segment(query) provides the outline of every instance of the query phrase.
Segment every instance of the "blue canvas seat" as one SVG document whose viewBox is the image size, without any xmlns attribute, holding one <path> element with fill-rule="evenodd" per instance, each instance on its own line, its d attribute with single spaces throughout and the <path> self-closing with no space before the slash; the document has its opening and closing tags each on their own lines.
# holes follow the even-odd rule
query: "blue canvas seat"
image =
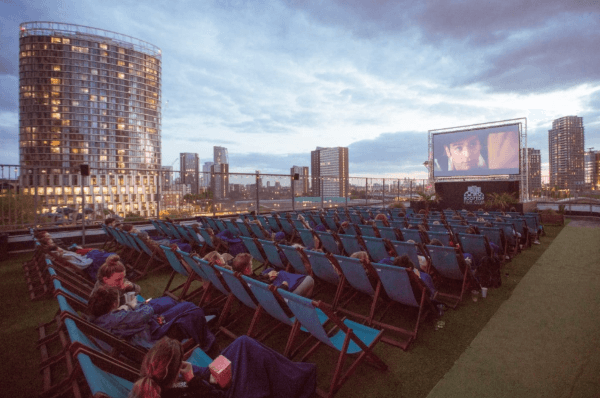
<svg viewBox="0 0 600 398">
<path fill-rule="evenodd" d="M 357 252 L 366 250 L 364 241 L 360 236 L 356 235 L 351 235 L 339 234 L 338 236 L 342 244 L 345 254 L 349 256 Z"/>
<path fill-rule="evenodd" d="M 374 367 L 382 371 L 387 370 L 387 365 L 373 352 L 373 348 L 381 339 L 383 332 L 379 330 L 354 322 L 348 319 L 342 320 L 336 316 L 330 307 L 321 302 L 316 302 L 280 289 L 278 291 L 284 299 L 288 306 L 302 326 L 306 328 L 317 341 L 299 361 L 306 361 L 321 344 L 327 345 L 339 354 L 328 392 L 320 391 L 319 395 L 333 397 L 345 382 L 354 372 L 363 360 L 368 359 Z M 326 315 L 335 326 L 329 331 L 323 327 L 320 311 Z M 353 362 L 344 372 L 344 365 L 348 355 L 356 355 Z"/>
<path fill-rule="evenodd" d="M 450 245 L 451 237 L 449 232 L 445 231 L 429 231 L 427 234 L 429 238 L 430 241 L 434 239 L 437 239 L 441 241 L 444 246 L 448 246 Z"/>
<path fill-rule="evenodd" d="M 366 249 L 370 257 L 373 262 L 378 262 L 386 258 L 392 257 L 392 255 L 388 252 L 388 248 L 385 241 L 383 239 L 374 237 L 363 237 L 363 240 L 366 246 Z"/>
<path fill-rule="evenodd" d="M 255 240 L 257 238 L 252 238 L 241 236 L 240 238 L 246 247 L 246 248 L 253 258 L 259 262 L 264 265 L 266 262 L 266 254 L 263 253 L 258 245 Z"/>
<path fill-rule="evenodd" d="M 201 293 L 201 288 L 200 288 L 188 293 L 189 288 L 194 280 L 201 280 L 195 273 L 190 273 L 187 267 L 183 265 L 178 257 L 171 248 L 161 245 L 160 247 L 163 251 L 172 269 L 171 275 L 165 288 L 163 294 L 171 297 L 177 300 L 184 300 L 189 301 Z M 173 283 L 174 279 L 177 274 L 185 277 L 185 281 L 176 287 L 171 288 L 171 284 Z M 179 294 L 175 293 L 179 290 Z"/>
<path fill-rule="evenodd" d="M 305 250 L 304 252 L 310 264 L 313 276 L 319 281 L 323 281 L 329 284 L 336 286 L 336 292 L 332 304 L 333 308 L 337 308 L 338 303 L 341 297 L 344 288 L 345 282 L 342 271 L 338 268 L 336 263 L 332 263 L 329 256 L 320 252 Z"/>
<path fill-rule="evenodd" d="M 341 254 L 341 252 L 338 244 L 337 233 L 328 232 L 314 231 L 320 241 L 324 250 L 328 253 L 337 254 Z"/>
<path fill-rule="evenodd" d="M 297 228 L 296 230 L 305 248 L 310 250 L 315 248 L 315 244 L 313 236 L 313 231 L 308 229 L 302 228 Z"/>
<path fill-rule="evenodd" d="M 258 239 L 254 241 L 260 249 L 261 247 L 267 258 L 267 266 L 271 266 L 281 270 L 287 268 L 287 264 L 284 263 L 279 253 L 279 249 L 276 243 L 272 241 Z"/>
<path fill-rule="evenodd" d="M 283 252 L 289 264 L 293 269 L 295 273 L 310 275 L 310 265 L 307 257 L 302 248 L 284 245 L 279 245 L 279 247 Z"/>
<path fill-rule="evenodd" d="M 430 257 L 432 266 L 441 277 L 453 281 L 463 281 L 457 292 L 443 292 L 439 290 L 436 300 L 442 301 L 450 307 L 455 308 L 461 300 L 467 287 L 467 280 L 470 274 L 470 268 L 466 265 L 461 253 L 457 253 L 457 249 L 451 247 L 428 245 L 426 247 Z M 460 265 L 459 261 L 463 262 Z"/>
<path fill-rule="evenodd" d="M 419 252 L 424 253 L 424 251 L 419 243 L 413 243 L 397 241 L 390 241 L 390 243 L 393 248 L 395 252 L 394 254 L 399 257 L 405 254 L 408 256 L 413 263 L 415 267 L 420 269 L 419 263 Z"/>
</svg>

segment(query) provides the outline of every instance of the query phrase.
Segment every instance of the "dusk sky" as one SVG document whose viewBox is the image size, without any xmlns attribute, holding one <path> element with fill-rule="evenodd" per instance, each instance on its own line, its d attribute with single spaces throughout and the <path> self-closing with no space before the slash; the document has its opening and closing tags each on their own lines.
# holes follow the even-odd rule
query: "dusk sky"
<svg viewBox="0 0 600 398">
<path fill-rule="evenodd" d="M 542 164 L 548 168 L 548 131 L 554 118 L 572 115 L 583 116 L 586 146 L 600 150 L 600 4 L 597 0 L 497 1 L 384 1 L 362 0 L 330 1 L 132 1 L 128 0 L 32 1 L 0 0 L 0 164 L 18 164 L 18 59 L 19 23 L 33 21 L 50 21 L 84 25 L 125 34 L 151 43 L 162 49 L 162 164 L 171 165 L 181 152 L 198 152 L 201 162 L 212 161 L 213 145 L 228 147 L 231 172 L 289 173 L 291 165 L 310 166 L 310 151 L 320 147 L 349 146 L 350 176 L 426 177 L 427 130 L 527 117 L 528 146 L 542 150 Z"/>
</svg>

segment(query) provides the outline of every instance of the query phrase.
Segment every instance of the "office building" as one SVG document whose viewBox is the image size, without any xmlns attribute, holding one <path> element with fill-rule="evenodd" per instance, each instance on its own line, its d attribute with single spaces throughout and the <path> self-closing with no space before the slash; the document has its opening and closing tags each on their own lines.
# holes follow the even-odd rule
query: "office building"
<svg viewBox="0 0 600 398">
<path fill-rule="evenodd" d="M 596 190 L 600 190 L 600 151 L 594 151 L 593 148 L 589 148 L 589 150 L 585 152 L 585 183 L 586 189 Z"/>
<path fill-rule="evenodd" d="M 291 166 L 290 173 L 292 177 L 293 191 L 295 196 L 304 196 L 308 195 L 309 191 L 309 168 L 305 166 Z M 295 177 L 296 173 L 298 178 Z"/>
<path fill-rule="evenodd" d="M 211 186 L 213 193 L 215 199 L 225 199 L 229 191 L 229 165 L 227 148 L 215 146 L 213 148 L 214 153 L 213 166 L 211 166 Z"/>
<path fill-rule="evenodd" d="M 552 124 L 552 128 L 549 132 L 549 163 L 550 185 L 559 189 L 580 190 L 584 188 L 585 179 L 584 162 L 584 135 L 583 118 L 575 116 L 568 116 L 554 120 Z"/>
<path fill-rule="evenodd" d="M 135 213 L 145 216 L 156 216 L 157 207 L 156 198 L 161 159 L 161 50 L 154 45 L 125 35 L 84 26 L 47 22 L 28 22 L 20 25 L 19 80 L 19 127 L 21 182 L 25 194 L 36 194 L 44 212 L 67 206 L 81 209 L 82 189 L 85 196 L 85 206 L 94 210 L 93 214 L 102 215 L 108 211 L 124 216 L 128 213 Z M 89 165 L 89 176 L 81 180 L 80 165 Z"/>
<path fill-rule="evenodd" d="M 311 151 L 311 180 L 313 196 L 336 197 L 344 197 L 348 195 L 348 147 L 325 148 L 317 147 L 315 151 Z"/>
<path fill-rule="evenodd" d="M 539 149 L 527 148 L 523 148 L 521 157 L 527 156 L 528 162 L 528 188 L 530 197 L 533 196 L 537 196 L 541 195 L 541 191 L 542 187 L 541 182 L 541 152 Z"/>
<path fill-rule="evenodd" d="M 201 182 L 203 187 L 208 188 L 211 186 L 211 166 L 214 165 L 214 162 L 206 162 L 203 164 L 202 171 Z"/>
<path fill-rule="evenodd" d="M 180 169 L 181 183 L 189 186 L 189 190 L 191 194 L 199 194 L 199 168 L 200 162 L 199 157 L 197 153 L 180 153 Z"/>
<path fill-rule="evenodd" d="M 167 190 L 170 190 L 175 181 L 174 180 L 173 166 L 161 166 L 161 191 L 163 192 Z"/>
</svg>

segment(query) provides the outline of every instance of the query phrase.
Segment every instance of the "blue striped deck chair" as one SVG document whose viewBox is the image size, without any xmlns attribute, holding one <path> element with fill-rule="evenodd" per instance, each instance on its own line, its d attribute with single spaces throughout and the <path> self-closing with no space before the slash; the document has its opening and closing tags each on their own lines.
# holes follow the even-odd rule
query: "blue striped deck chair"
<svg viewBox="0 0 600 398">
<path fill-rule="evenodd" d="M 456 237 L 458 233 L 459 234 L 465 234 L 467 230 L 468 229 L 472 226 L 470 225 L 466 225 L 468 226 L 462 225 L 450 225 L 452 231 L 454 236 Z"/>
<path fill-rule="evenodd" d="M 235 224 L 240 233 L 241 236 L 248 237 L 253 237 L 253 236 L 246 223 L 237 221 Z"/>
<path fill-rule="evenodd" d="M 295 229 L 289 219 L 282 217 L 279 220 L 283 230 L 288 237 L 293 237 L 295 234 Z"/>
<path fill-rule="evenodd" d="M 96 364 L 91 358 L 89 354 L 85 354 L 83 350 L 79 350 L 75 356 L 76 359 L 93 397 L 127 398 L 135 380 L 139 377 L 139 371 L 129 370 L 131 376 L 124 378 L 109 372 L 96 365 L 99 360 L 95 358 Z M 109 362 L 110 365 L 104 365 L 114 372 L 118 371 L 122 373 L 124 365 L 120 365 L 120 367 L 115 367 L 114 364 Z"/>
<path fill-rule="evenodd" d="M 524 246 L 525 247 L 530 247 L 532 243 L 530 237 L 530 232 L 527 226 L 526 221 L 525 219 L 521 218 L 512 218 L 512 220 L 506 220 L 509 222 L 513 221 L 512 222 L 514 225 L 517 232 L 521 233 L 521 242 Z"/>
<path fill-rule="evenodd" d="M 196 232 L 191 225 L 181 225 L 180 227 L 185 230 L 186 233 L 190 240 L 190 243 L 199 247 L 202 249 L 204 245 L 204 242 L 200 241 Z"/>
<path fill-rule="evenodd" d="M 382 220 L 375 219 L 374 222 L 375 222 L 375 226 L 379 229 L 381 228 L 385 228 L 387 226 L 383 223 L 385 222 Z M 389 216 L 388 217 L 389 219 Z"/>
<path fill-rule="evenodd" d="M 239 229 L 235 223 L 230 219 L 225 219 L 221 221 L 224 223 L 225 228 L 231 232 L 233 236 L 238 236 L 241 234 Z"/>
<path fill-rule="evenodd" d="M 362 237 L 377 237 L 375 230 L 372 225 L 355 225 L 359 228 Z"/>
<path fill-rule="evenodd" d="M 215 222 L 213 217 L 205 217 L 203 223 L 203 227 L 206 228 L 212 228 L 215 234 L 219 232 L 220 232 L 219 227 Z"/>
<path fill-rule="evenodd" d="M 345 228 L 342 226 L 340 226 L 343 231 L 344 234 L 347 235 L 355 235 L 353 236 L 359 235 L 359 233 L 355 224 L 351 223 L 349 223 L 347 228 Z"/>
<path fill-rule="evenodd" d="M 281 228 L 278 223 L 276 218 L 272 216 L 267 216 L 265 218 L 269 227 L 271 231 L 276 232 L 282 231 L 281 230 Z"/>
<path fill-rule="evenodd" d="M 415 243 L 410 243 L 403 241 L 390 241 L 391 244 L 395 251 L 395 255 L 399 257 L 405 254 L 410 258 L 416 268 L 420 269 L 419 264 L 418 253 L 419 245 L 421 244 Z"/>
<path fill-rule="evenodd" d="M 284 245 L 279 244 L 279 247 L 283 252 L 287 259 L 290 265 L 293 269 L 295 273 L 306 275 L 310 274 L 309 270 L 310 268 L 309 262 L 302 248 Z"/>
<path fill-rule="evenodd" d="M 101 227 L 107 236 L 107 238 L 105 241 L 103 247 L 102 245 L 102 250 L 107 250 L 110 248 L 112 249 L 115 244 L 116 246 L 116 240 L 111 230 L 109 230 L 105 224 L 101 224 Z M 40 244 L 37 242 L 36 242 L 36 243 Z"/>
<path fill-rule="evenodd" d="M 365 251 L 366 249 L 363 239 L 357 235 L 353 235 L 339 234 L 338 237 L 342 244 L 345 254 L 349 256 L 359 251 Z"/>
<path fill-rule="evenodd" d="M 404 240 L 402 239 L 398 239 L 402 237 L 401 233 L 396 228 L 390 227 L 378 227 L 379 233 L 383 239 L 396 240 Z"/>
<path fill-rule="evenodd" d="M 389 252 L 388 254 L 388 249 L 384 240 L 380 238 L 368 237 L 362 237 L 366 247 L 366 251 L 368 252 L 369 256 L 373 262 L 378 262 L 385 258 L 393 257 Z"/>
<path fill-rule="evenodd" d="M 448 232 L 448 228 L 443 224 L 442 223 L 438 224 L 428 223 L 428 225 L 429 231 L 436 232 Z"/>
<path fill-rule="evenodd" d="M 342 272 L 337 263 L 332 263 L 331 259 L 324 253 L 307 250 L 304 251 L 310 264 L 312 273 L 315 278 L 320 281 L 324 281 L 332 285 L 336 286 L 336 292 L 332 304 L 333 308 L 337 309 L 338 303 L 342 295 L 345 284 L 345 279 Z"/>
<path fill-rule="evenodd" d="M 217 244 L 213 238 L 208 232 L 207 230 L 203 228 L 199 228 L 198 230 L 200 235 L 202 236 L 205 241 L 205 245 L 207 246 L 206 250 L 217 250 Z"/>
<path fill-rule="evenodd" d="M 503 261 L 508 254 L 507 242 L 504 236 L 504 233 L 502 229 L 498 227 L 479 227 L 480 234 L 485 235 L 490 243 L 493 243 L 498 246 L 501 250 L 502 259 Z"/>
<path fill-rule="evenodd" d="M 310 250 L 315 248 L 315 244 L 312 230 L 302 228 L 300 229 L 297 228 L 296 230 L 305 248 Z"/>
<path fill-rule="evenodd" d="M 258 239 L 254 242 L 256 242 L 257 246 L 261 247 L 266 256 L 268 265 L 280 270 L 284 270 L 288 267 L 283 261 L 279 253 L 279 249 L 276 243 L 272 241 Z"/>
<path fill-rule="evenodd" d="M 227 317 L 234 299 L 235 298 L 226 282 L 223 278 L 222 274 L 218 271 L 215 265 L 210 263 L 207 261 L 194 256 L 193 258 L 198 264 L 210 282 L 211 286 L 215 288 L 227 298 L 226 300 L 220 316 L 217 322 L 217 326 L 219 330 L 235 340 L 238 336 L 225 326 L 223 324 Z"/>
<path fill-rule="evenodd" d="M 330 382 L 329 392 L 317 391 L 320 396 L 333 397 L 345 382 L 354 372 L 363 360 L 368 360 L 373 366 L 382 371 L 387 370 L 387 366 L 373 351 L 373 347 L 381 340 L 383 332 L 347 319 L 342 320 L 335 315 L 331 307 L 321 302 L 316 302 L 283 290 L 277 289 L 286 302 L 288 306 L 302 326 L 308 330 L 317 341 L 303 356 L 299 361 L 306 361 L 321 344 L 328 346 L 339 353 L 334 373 Z M 322 317 L 321 313 L 325 314 L 334 325 L 334 329 L 326 330 L 321 321 Z M 352 363 L 346 370 L 344 365 L 348 355 L 355 355 Z"/>
<path fill-rule="evenodd" d="M 175 239 L 176 238 L 173 234 L 172 230 L 168 227 L 166 222 L 162 220 L 156 220 L 157 223 L 159 227 L 163 232 L 164 235 L 171 239 Z"/>
<path fill-rule="evenodd" d="M 518 238 L 513 222 L 494 222 L 494 226 L 502 229 L 506 240 L 507 246 L 507 250 L 510 256 L 513 257 L 520 252 L 520 248 Z"/>
<path fill-rule="evenodd" d="M 163 236 L 167 236 L 163 230 L 162 229 L 162 228 L 157 221 L 158 220 L 153 220 L 151 219 L 150 221 L 152 225 L 153 225 L 155 230 L 156 230 L 159 235 Z"/>
<path fill-rule="evenodd" d="M 251 231 L 257 239 L 268 239 L 270 238 L 270 234 L 268 230 L 265 229 L 260 225 L 252 222 L 247 225 L 249 226 Z"/>
<path fill-rule="evenodd" d="M 370 220 L 374 219 L 373 215 L 370 211 L 366 210 L 360 210 L 359 213 L 363 220 Z"/>
<path fill-rule="evenodd" d="M 243 236 L 239 236 L 248 251 L 252 256 L 255 260 L 259 261 L 263 266 L 266 262 L 266 255 L 262 252 L 260 247 L 256 244 L 255 238 L 251 238 Z"/>
<path fill-rule="evenodd" d="M 211 281 L 203 269 L 198 262 L 199 257 L 193 256 L 188 253 L 178 250 L 178 252 L 181 256 L 185 262 L 196 275 L 196 276 L 202 280 L 202 287 L 204 291 L 202 295 L 198 305 L 201 306 L 205 305 L 209 307 L 217 305 L 227 298 L 227 295 L 216 297 L 208 303 L 205 302 L 210 293 Z M 216 288 L 219 293 L 223 293 L 220 289 Z"/>
<path fill-rule="evenodd" d="M 363 220 L 359 213 L 351 212 L 349 213 L 349 217 L 352 223 L 358 225 L 359 225 L 363 224 Z"/>
<path fill-rule="evenodd" d="M 473 255 L 474 261 L 474 266 L 476 267 L 480 265 L 481 261 L 484 257 L 491 257 L 493 254 L 487 238 L 485 235 L 469 234 L 464 234 L 460 233 L 458 236 L 458 242 L 460 243 L 463 253 L 469 253 Z"/>
<path fill-rule="evenodd" d="M 215 269 L 220 272 L 224 280 L 227 284 L 233 296 L 247 307 L 253 311 L 252 319 L 247 332 L 246 333 L 247 336 L 252 337 L 259 341 L 263 340 L 269 336 L 279 328 L 281 324 L 267 323 L 260 332 L 257 329 L 262 312 L 258 301 L 245 282 L 241 278 L 241 274 L 215 265 Z M 239 317 L 236 316 L 236 322 L 239 322 Z"/>
<path fill-rule="evenodd" d="M 404 219 L 395 219 L 391 221 L 390 222 L 391 227 L 396 228 L 400 230 L 405 229 L 407 225 Z"/>
<path fill-rule="evenodd" d="M 270 231 L 271 229 L 267 220 L 266 221 L 266 217 L 261 215 L 257 215 L 256 217 L 257 219 L 265 230 Z"/>
<path fill-rule="evenodd" d="M 217 225 L 219 233 L 220 232 L 227 230 L 227 228 L 225 224 L 222 219 L 217 218 L 213 218 L 213 221 L 215 225 Z"/>
<path fill-rule="evenodd" d="M 176 225 L 174 223 L 166 222 L 164 223 L 171 232 L 171 236 L 172 236 L 176 239 L 182 240 L 182 241 L 186 239 L 179 233 L 179 232 Z"/>
<path fill-rule="evenodd" d="M 178 257 L 171 248 L 160 244 L 160 247 L 163 251 L 172 269 L 172 271 L 166 287 L 164 289 L 163 294 L 171 297 L 176 300 L 181 301 L 186 300 L 188 301 L 202 292 L 200 288 L 188 293 L 192 282 L 200 278 L 194 273 L 190 273 L 186 267 L 182 263 Z M 177 274 L 184 276 L 186 280 L 178 286 L 171 288 L 174 279 Z M 175 293 L 179 291 L 178 295 Z"/>
<path fill-rule="evenodd" d="M 449 246 L 451 237 L 449 232 L 446 231 L 444 232 L 429 231 L 427 234 L 430 240 L 437 239 L 441 241 L 444 246 Z"/>
<path fill-rule="evenodd" d="M 338 310 L 353 316 L 364 320 L 366 324 L 371 325 L 374 315 L 381 288 L 381 283 L 378 279 L 375 289 L 372 285 L 367 273 L 369 272 L 376 275 L 370 264 L 365 264 L 359 259 L 342 256 L 334 255 L 329 257 L 333 262 L 336 261 L 338 265 L 343 272 L 344 277 L 346 281 L 355 291 L 344 303 L 339 306 Z M 356 296 L 359 292 L 370 297 L 371 303 L 368 315 L 364 315 L 349 310 L 345 308 Z M 371 271 L 366 271 L 368 267 Z"/>
<path fill-rule="evenodd" d="M 321 242 L 323 249 L 328 253 L 337 254 L 341 254 L 340 247 L 339 249 L 338 243 L 337 234 L 330 232 L 325 232 L 315 231 L 315 233 Z"/>
<path fill-rule="evenodd" d="M 260 309 L 265 312 L 278 321 L 283 325 L 287 325 L 292 328 L 285 347 L 283 355 L 289 358 L 295 356 L 302 346 L 298 347 L 295 351 L 291 352 L 299 329 L 307 333 L 306 328 L 301 328 L 300 324 L 296 320 L 294 316 L 290 316 L 282 306 L 285 303 L 277 291 L 268 285 L 262 282 L 246 276 L 241 276 L 242 280 L 246 284 L 260 304 Z M 319 321 L 325 323 L 328 319 L 324 314 Z"/>
<path fill-rule="evenodd" d="M 302 221 L 297 219 L 292 219 L 291 221 L 293 225 L 296 230 L 301 229 L 307 229 L 303 222 Z"/>
<path fill-rule="evenodd" d="M 439 246 L 431 245 L 427 245 L 426 248 L 431 259 L 432 266 L 437 272 L 443 278 L 455 281 L 463 281 L 458 293 L 450 292 L 443 292 L 439 290 L 436 299 L 453 308 L 455 308 L 461 300 L 467 287 L 467 279 L 470 272 L 461 254 L 459 254 L 462 262 L 462 268 L 457 255 L 457 250 L 452 247 Z"/>
<path fill-rule="evenodd" d="M 537 217 L 534 213 L 533 215 L 526 213 L 525 215 L 521 217 L 521 218 L 525 220 L 527 228 L 528 228 L 530 234 L 535 236 L 535 237 L 539 236 L 539 230 L 537 221 Z"/>
<path fill-rule="evenodd" d="M 328 229 L 332 231 L 337 231 L 339 230 L 339 226 L 335 219 L 333 215 L 325 215 L 324 218 L 325 224 Z"/>
<path fill-rule="evenodd" d="M 191 244 L 194 244 L 195 242 L 194 238 L 189 235 L 188 231 L 187 226 L 180 224 L 173 224 L 174 227 L 177 231 L 182 240 Z"/>
<path fill-rule="evenodd" d="M 434 307 L 429 300 L 427 290 L 424 286 L 420 292 L 414 292 L 411 282 L 411 279 L 415 280 L 417 286 L 421 286 L 422 282 L 411 270 L 401 267 L 387 265 L 383 264 L 373 263 L 372 265 L 377 272 L 383 288 L 389 298 L 394 302 L 410 307 L 418 309 L 418 313 L 412 330 L 384 323 L 382 321 L 392 303 L 390 303 L 382 315 L 378 320 L 373 321 L 374 325 L 397 332 L 401 335 L 398 339 L 384 338 L 383 341 L 389 344 L 394 345 L 406 350 L 417 337 L 419 325 L 425 317 L 425 311 Z"/>
<path fill-rule="evenodd" d="M 148 256 L 148 260 L 142 263 L 142 267 L 140 267 L 139 272 L 141 277 L 147 274 L 152 268 L 156 264 L 160 264 L 155 270 L 161 269 L 167 266 L 167 265 L 158 255 L 154 253 L 140 237 L 134 233 L 129 234 L 135 241 L 138 247 Z"/>
</svg>

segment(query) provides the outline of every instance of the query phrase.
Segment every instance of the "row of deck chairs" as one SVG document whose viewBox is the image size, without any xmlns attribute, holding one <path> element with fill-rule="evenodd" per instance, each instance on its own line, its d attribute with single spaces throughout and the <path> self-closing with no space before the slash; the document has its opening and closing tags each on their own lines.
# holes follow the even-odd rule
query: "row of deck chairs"
<svg viewBox="0 0 600 398">
<path fill-rule="evenodd" d="M 279 292 L 264 284 L 211 264 L 187 253 L 178 251 L 186 260 L 194 265 L 193 269 L 218 292 L 222 293 L 224 308 L 218 324 L 219 329 L 226 330 L 220 323 L 229 316 L 229 310 L 239 297 L 248 301 L 241 301 L 252 313 L 252 326 L 246 334 L 263 339 L 281 327 L 289 326 L 291 330 L 284 354 L 292 358 L 302 353 L 302 360 L 306 360 L 320 345 L 326 345 L 338 352 L 335 371 L 328 391 L 320 391 L 321 396 L 333 396 L 364 359 L 383 371 L 388 367 L 371 350 L 382 338 L 382 331 L 337 316 L 329 306 L 284 291 Z M 67 392 L 75 396 L 86 396 L 102 393 L 112 397 L 126 397 L 133 383 L 139 376 L 139 367 L 146 350 L 131 345 L 92 324 L 78 313 L 85 312 L 91 287 L 79 285 L 81 281 L 61 277 L 61 266 L 55 266 L 50 259 L 43 259 L 46 265 L 45 270 L 51 277 L 55 297 L 58 301 L 60 309 L 53 321 L 40 326 L 38 346 L 42 355 L 41 372 L 45 383 L 41 397 L 63 396 Z M 188 346 L 189 361 L 199 366 L 207 366 L 212 360 L 198 348 Z M 254 332 L 261 316 L 266 314 L 273 316 L 272 322 L 258 335 Z M 64 376 L 57 381 L 53 375 L 59 373 L 55 368 L 60 365 L 64 367 Z M 53 354 L 49 345 L 59 343 L 59 350 Z M 343 366 L 348 359 L 351 355 L 353 360 L 349 366 Z M 299 335 L 304 335 L 305 339 L 299 344 Z M 272 323 L 280 323 L 279 327 L 273 328 Z M 238 337 L 230 332 L 232 338 Z M 170 248 L 164 247 L 168 253 Z"/>
</svg>

